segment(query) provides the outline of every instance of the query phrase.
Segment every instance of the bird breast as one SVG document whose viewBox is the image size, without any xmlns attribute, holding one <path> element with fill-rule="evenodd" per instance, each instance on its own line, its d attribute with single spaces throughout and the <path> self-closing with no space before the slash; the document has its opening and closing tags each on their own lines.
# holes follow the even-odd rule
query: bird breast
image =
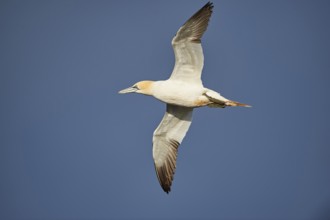
<svg viewBox="0 0 330 220">
<path fill-rule="evenodd" d="M 188 107 L 200 107 L 202 102 L 207 101 L 207 99 L 203 94 L 207 91 L 202 85 L 187 83 L 181 81 L 169 80 L 165 81 L 158 81 L 154 83 L 152 90 L 153 96 L 157 99 L 163 102 L 170 104 Z"/>
</svg>

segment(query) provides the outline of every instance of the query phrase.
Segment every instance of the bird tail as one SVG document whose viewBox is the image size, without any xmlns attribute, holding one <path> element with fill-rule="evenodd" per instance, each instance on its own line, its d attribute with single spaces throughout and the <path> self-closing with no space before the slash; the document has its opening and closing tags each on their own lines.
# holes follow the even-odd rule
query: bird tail
<svg viewBox="0 0 330 220">
<path fill-rule="evenodd" d="M 247 107 L 251 107 L 250 105 L 242 103 L 235 101 L 230 100 L 211 90 L 208 90 L 207 92 L 202 95 L 204 95 L 208 98 L 211 103 L 208 104 L 208 107 L 217 108 L 224 108 L 228 106 L 236 106 Z"/>
<path fill-rule="evenodd" d="M 225 102 L 225 106 L 235 106 L 233 107 L 237 106 L 246 107 L 252 107 L 250 105 L 234 101 L 230 100 L 229 100 Z"/>
</svg>

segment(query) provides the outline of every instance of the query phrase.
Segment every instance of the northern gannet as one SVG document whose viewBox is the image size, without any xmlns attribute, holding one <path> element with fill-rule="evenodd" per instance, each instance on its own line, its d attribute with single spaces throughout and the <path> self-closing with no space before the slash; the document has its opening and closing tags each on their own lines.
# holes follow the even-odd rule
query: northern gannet
<svg viewBox="0 0 330 220">
<path fill-rule="evenodd" d="M 120 94 L 129 93 L 138 93 L 152 96 L 166 104 L 166 112 L 161 122 L 154 132 L 153 137 L 153 156 L 156 173 L 161 186 L 166 193 L 170 192 L 176 165 L 177 151 L 190 126 L 192 119 L 192 113 L 194 108 L 205 106 L 223 108 L 229 106 L 238 106 L 249 107 L 251 106 L 230 100 L 220 95 L 219 93 L 204 87 L 201 80 L 201 75 L 204 62 L 204 58 L 201 43 L 201 37 L 206 30 L 212 13 L 213 3 L 208 2 L 187 21 L 180 28 L 172 40 L 172 44 L 175 55 L 175 65 L 172 73 L 169 79 L 160 81 L 141 81 L 126 89 L 119 91 Z"/>
</svg>

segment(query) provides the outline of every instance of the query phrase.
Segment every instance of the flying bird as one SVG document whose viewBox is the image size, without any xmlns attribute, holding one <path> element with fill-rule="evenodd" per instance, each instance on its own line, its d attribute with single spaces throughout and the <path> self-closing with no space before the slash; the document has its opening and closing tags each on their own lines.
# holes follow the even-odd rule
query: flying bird
<svg viewBox="0 0 330 220">
<path fill-rule="evenodd" d="M 223 108 L 229 106 L 237 106 L 250 107 L 249 105 L 230 100 L 220 95 L 220 93 L 204 87 L 201 80 L 201 75 L 204 63 L 204 57 L 201 42 L 201 38 L 206 30 L 212 13 L 213 3 L 208 2 L 187 21 L 179 29 L 172 40 L 172 44 L 175 56 L 175 65 L 172 73 L 169 79 L 158 81 L 141 81 L 126 89 L 119 91 L 120 94 L 129 93 L 137 93 L 152 96 L 166 104 L 166 111 L 161 122 L 154 132 L 153 137 L 153 156 L 156 173 L 160 184 L 163 190 L 167 193 L 171 190 L 171 186 L 176 166 L 177 153 L 178 149 L 190 126 L 192 119 L 193 108 L 206 106 Z"/>
</svg>

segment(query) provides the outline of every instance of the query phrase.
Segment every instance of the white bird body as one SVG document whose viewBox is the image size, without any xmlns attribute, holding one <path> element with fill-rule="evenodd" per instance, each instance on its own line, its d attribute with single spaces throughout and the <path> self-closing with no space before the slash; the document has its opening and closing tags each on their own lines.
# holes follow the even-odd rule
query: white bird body
<svg viewBox="0 0 330 220">
<path fill-rule="evenodd" d="M 230 100 L 220 95 L 219 93 L 204 87 L 201 80 L 201 76 L 204 63 L 204 59 L 203 50 L 201 44 L 201 38 L 207 27 L 212 12 L 213 4 L 209 2 L 192 16 L 178 31 L 172 41 L 175 57 L 175 65 L 172 74 L 168 80 L 158 81 L 141 81 L 126 89 L 120 91 L 121 94 L 133 92 L 152 96 L 168 105 L 164 116 L 161 122 L 153 134 L 153 155 L 156 172 L 159 181 L 164 191 L 168 193 L 170 190 L 176 166 L 177 151 L 190 126 L 192 118 L 193 108 L 205 106 L 214 107 L 240 106 L 249 107 L 249 105 L 244 104 Z"/>
<path fill-rule="evenodd" d="M 153 83 L 152 89 L 153 93 L 152 95 L 157 99 L 163 102 L 170 104 L 188 107 L 198 107 L 197 103 L 203 98 L 203 95 L 206 91 L 204 87 L 200 85 L 191 84 L 186 82 L 173 80 L 169 79 L 164 81 L 157 81 Z"/>
<path fill-rule="evenodd" d="M 155 81 L 150 84 L 151 95 L 157 99 L 165 103 L 170 104 L 187 107 L 201 107 L 212 103 L 208 97 L 211 97 L 220 101 L 225 102 L 230 101 L 219 94 L 219 93 L 204 87 L 200 84 L 193 84 L 177 80 L 168 79 L 163 81 Z"/>
</svg>

